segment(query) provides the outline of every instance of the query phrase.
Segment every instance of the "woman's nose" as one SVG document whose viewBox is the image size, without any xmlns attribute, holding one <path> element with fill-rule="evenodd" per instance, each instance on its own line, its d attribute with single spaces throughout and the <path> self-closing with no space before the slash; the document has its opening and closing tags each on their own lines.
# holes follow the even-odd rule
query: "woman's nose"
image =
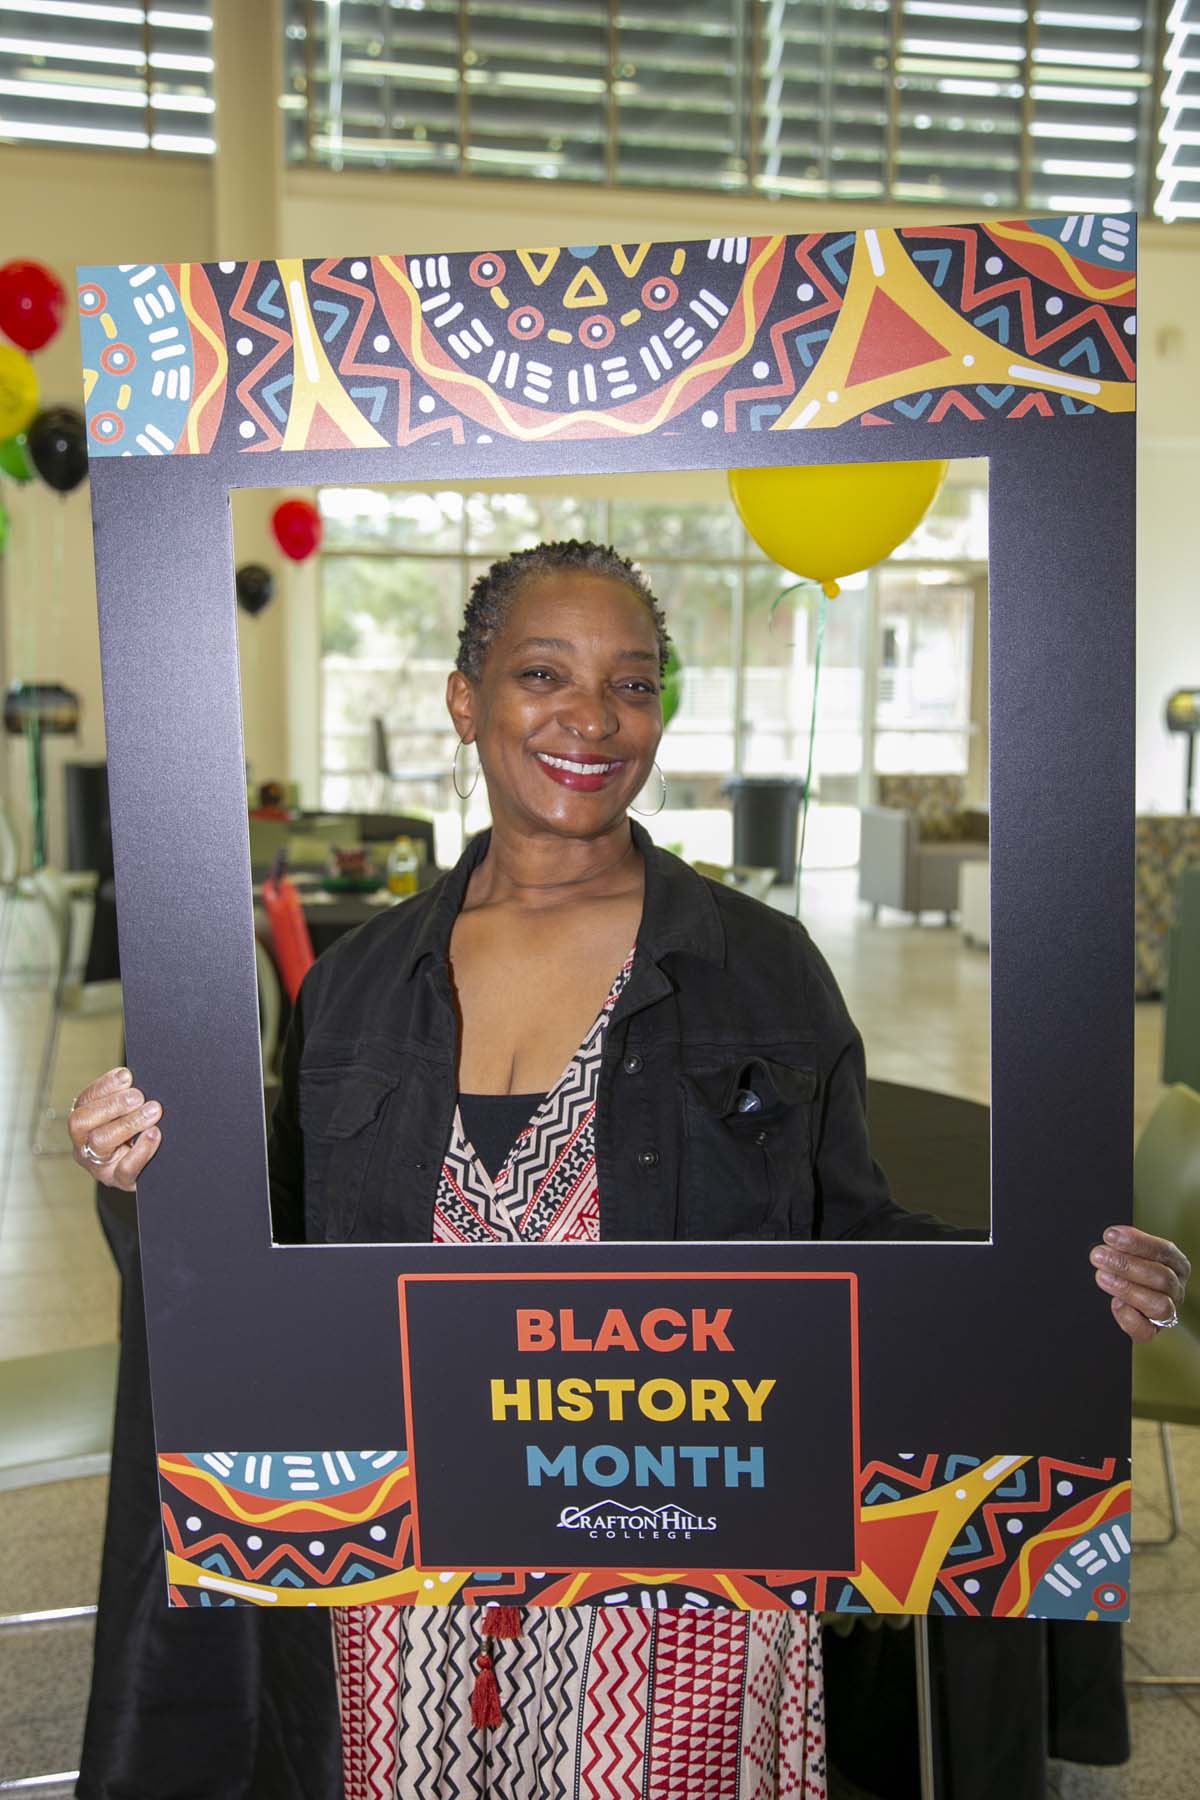
<svg viewBox="0 0 1200 1800">
<path fill-rule="evenodd" d="M 598 739 L 611 734 L 617 727 L 616 714 L 607 696 L 602 693 L 589 693 L 576 691 L 565 702 L 559 716 L 564 727 L 588 739 Z"/>
</svg>

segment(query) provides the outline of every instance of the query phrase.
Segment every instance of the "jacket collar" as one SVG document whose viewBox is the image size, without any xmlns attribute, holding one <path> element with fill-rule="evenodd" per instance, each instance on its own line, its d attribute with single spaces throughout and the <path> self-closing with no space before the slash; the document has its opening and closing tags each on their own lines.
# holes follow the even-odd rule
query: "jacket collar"
<svg viewBox="0 0 1200 1800">
<path fill-rule="evenodd" d="M 646 877 L 643 913 L 637 941 L 638 952 L 657 965 L 671 952 L 691 954 L 721 966 L 725 956 L 725 932 L 709 883 L 678 857 L 656 846 L 642 826 L 630 819 L 633 841 L 645 861 Z M 461 908 L 472 872 L 487 854 L 491 838 L 490 830 L 478 834 L 467 846 L 457 864 L 430 890 L 429 902 L 409 950 L 405 974 L 412 975 L 426 956 L 445 965 L 454 922 Z"/>
</svg>

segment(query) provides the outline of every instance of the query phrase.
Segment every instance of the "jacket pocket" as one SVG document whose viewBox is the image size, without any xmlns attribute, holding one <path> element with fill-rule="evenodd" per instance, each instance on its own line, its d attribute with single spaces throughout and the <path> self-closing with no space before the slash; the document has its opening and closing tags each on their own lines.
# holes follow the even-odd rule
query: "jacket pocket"
<svg viewBox="0 0 1200 1800">
<path fill-rule="evenodd" d="M 400 1073 L 350 1064 L 301 1069 L 299 1088 L 299 1116 L 304 1145 L 306 1229 L 310 1242 L 346 1242 L 353 1236 L 377 1145 L 384 1111 L 401 1080 Z"/>
<path fill-rule="evenodd" d="M 681 1200 L 681 1237 L 724 1240 L 809 1237 L 813 1226 L 813 1199 L 811 1115 L 819 1084 L 816 1070 L 783 1063 L 758 1055 L 745 1055 L 716 1069 L 683 1073 L 686 1144 L 685 1180 Z"/>
</svg>

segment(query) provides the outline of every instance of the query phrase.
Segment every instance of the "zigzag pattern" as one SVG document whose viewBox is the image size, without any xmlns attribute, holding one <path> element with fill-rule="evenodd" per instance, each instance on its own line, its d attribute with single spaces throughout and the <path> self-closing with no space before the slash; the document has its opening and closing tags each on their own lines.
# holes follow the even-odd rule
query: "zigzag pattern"
<svg viewBox="0 0 1200 1800">
<path fill-rule="evenodd" d="M 362 1768 L 364 1741 L 362 1726 L 365 1676 L 365 1655 L 363 1649 L 366 1613 L 361 1609 L 349 1610 L 335 1609 L 333 1617 L 339 1712 L 343 1745 L 343 1776 L 344 1800 L 364 1800 Z"/>
<path fill-rule="evenodd" d="M 504 1723 L 487 1734 L 487 1762 L 489 1791 L 513 1800 L 539 1800 L 540 1788 L 538 1758 L 530 1749 L 538 1744 L 542 1688 L 548 1666 L 543 1647 L 525 1633 L 518 1639 L 493 1641 L 491 1648 L 502 1699 Z"/>
<path fill-rule="evenodd" d="M 369 1608 L 365 1626 L 364 1738 L 366 1754 L 365 1793 L 371 1800 L 391 1800 L 397 1751 L 399 1664 L 399 1614 L 395 1608 Z"/>
<path fill-rule="evenodd" d="M 386 1798 L 471 1795 L 486 1792 L 486 1734 L 472 1730 L 469 1706 L 475 1679 L 474 1659 L 480 1648 L 477 1619 L 466 1608 L 407 1608 L 403 1615 L 400 1651 L 399 1742 L 394 1784 L 386 1789 Z"/>
<path fill-rule="evenodd" d="M 586 1674 L 598 1616 L 594 1609 L 543 1609 L 526 1615 L 535 1642 L 540 1642 L 542 1667 L 542 1703 L 541 1736 L 545 1764 L 540 1773 L 544 1790 L 537 1800 L 577 1800 L 581 1727 L 586 1694 Z"/>
<path fill-rule="evenodd" d="M 393 1800 L 397 1749 L 397 1709 L 399 1662 L 399 1612 L 393 1608 L 335 1609 L 334 1626 L 343 1745 L 343 1778 L 346 1800 Z"/>
<path fill-rule="evenodd" d="M 525 1241 L 593 1241 L 598 1235 L 598 1207 L 593 1126 L 604 1038 L 611 1012 L 631 973 L 635 953 L 631 950 L 615 979 L 600 1012 L 562 1076 L 515 1143 L 507 1161 L 492 1181 L 465 1135 L 457 1107 L 435 1202 L 434 1242 Z"/>
<path fill-rule="evenodd" d="M 947 288 L 944 298 L 978 329 L 1023 357 L 1056 362 L 1064 368 L 1086 356 L 1088 374 L 1132 381 L 1136 373 L 1133 342 L 1120 326 L 1131 310 L 1127 302 L 1093 302 L 1073 290 L 1065 270 L 1059 286 L 1031 276 L 1011 256 L 1012 247 L 980 226 L 946 227 L 935 233 L 924 227 L 909 227 L 900 232 L 901 243 L 916 265 L 935 269 L 927 278 L 937 289 Z M 934 237 L 939 248 L 933 251 L 911 247 Z"/>
<path fill-rule="evenodd" d="M 598 1614 L 591 1649 L 579 1750 L 578 1800 L 611 1800 L 612 1796 L 639 1792 L 644 1761 L 648 1713 L 648 1690 L 655 1619 L 649 1611 L 615 1607 Z"/>
</svg>

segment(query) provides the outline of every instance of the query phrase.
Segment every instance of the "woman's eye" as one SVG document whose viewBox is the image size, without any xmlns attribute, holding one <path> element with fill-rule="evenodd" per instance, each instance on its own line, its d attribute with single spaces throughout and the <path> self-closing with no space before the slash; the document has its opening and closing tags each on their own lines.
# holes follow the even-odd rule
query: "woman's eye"
<svg viewBox="0 0 1200 1800">
<path fill-rule="evenodd" d="M 555 679 L 552 671 L 541 667 L 528 669 L 522 672 L 522 679 L 529 679 L 546 681 Z"/>
<path fill-rule="evenodd" d="M 637 693 L 654 696 L 658 693 L 657 687 L 652 683 L 638 679 L 634 679 L 622 684 L 629 690 Z"/>
</svg>

